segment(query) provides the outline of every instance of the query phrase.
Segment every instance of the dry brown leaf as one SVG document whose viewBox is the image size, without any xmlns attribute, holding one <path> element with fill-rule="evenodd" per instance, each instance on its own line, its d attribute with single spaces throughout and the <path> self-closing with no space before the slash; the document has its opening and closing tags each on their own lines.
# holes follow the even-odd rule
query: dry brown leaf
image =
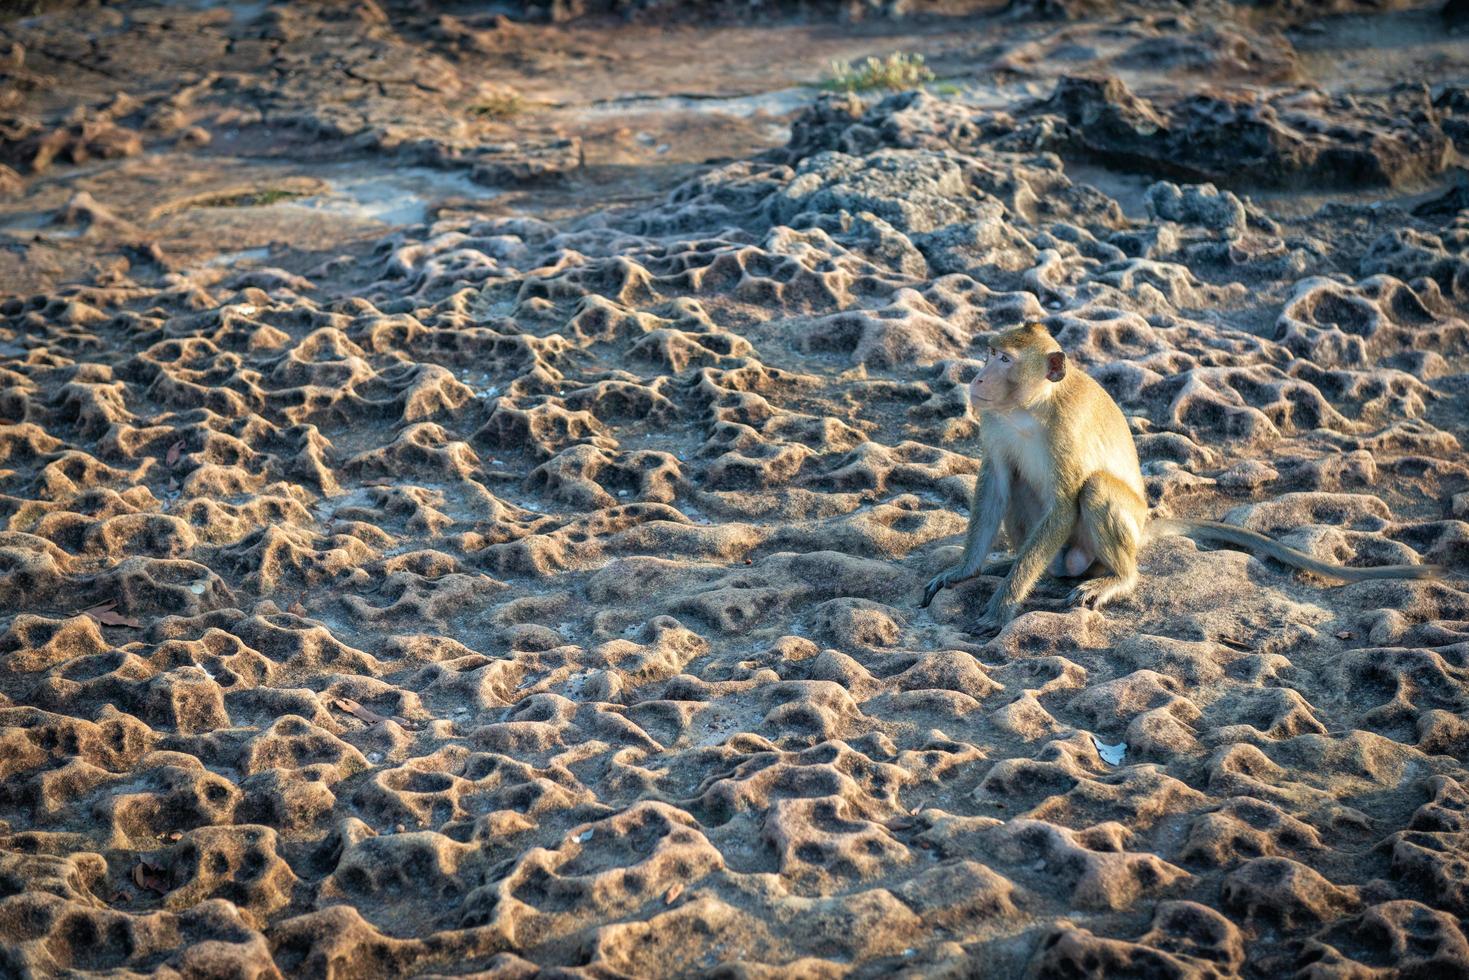
<svg viewBox="0 0 1469 980">
<path fill-rule="evenodd" d="M 333 699 L 333 706 L 369 724 L 376 724 L 388 720 L 385 716 L 380 715 L 352 699 L 341 697 Z"/>
<path fill-rule="evenodd" d="M 332 706 L 354 716 L 370 725 L 374 725 L 389 721 L 393 722 L 404 728 L 418 728 L 416 724 L 401 716 L 384 716 L 364 706 L 352 699 L 343 697 L 339 697 L 332 700 Z"/>
<path fill-rule="evenodd" d="M 142 628 L 142 624 L 137 619 L 125 616 L 115 611 L 116 601 L 114 600 L 92 606 L 84 610 L 79 614 L 89 616 L 102 625 L 136 628 Z"/>
<path fill-rule="evenodd" d="M 1353 639 L 1353 633 L 1350 631 L 1341 631 L 1336 634 L 1337 638 L 1343 641 Z"/>
<path fill-rule="evenodd" d="M 114 611 L 103 611 L 98 613 L 89 613 L 93 618 L 103 625 L 141 629 L 143 624 L 135 618 L 122 615 Z"/>
<path fill-rule="evenodd" d="M 306 609 L 299 599 L 289 606 L 287 611 L 293 615 L 304 618 L 308 614 Z"/>
<path fill-rule="evenodd" d="M 146 861 L 140 861 L 134 868 L 132 872 L 132 879 L 138 887 L 156 892 L 161 895 L 167 894 L 170 888 L 162 867 Z"/>
<path fill-rule="evenodd" d="M 680 883 L 676 883 L 669 888 L 665 896 L 665 904 L 670 905 L 683 893 L 683 885 Z"/>
<path fill-rule="evenodd" d="M 166 454 L 165 461 L 166 465 L 171 467 L 176 464 L 185 445 L 184 440 L 178 440 L 169 447 Z"/>
</svg>

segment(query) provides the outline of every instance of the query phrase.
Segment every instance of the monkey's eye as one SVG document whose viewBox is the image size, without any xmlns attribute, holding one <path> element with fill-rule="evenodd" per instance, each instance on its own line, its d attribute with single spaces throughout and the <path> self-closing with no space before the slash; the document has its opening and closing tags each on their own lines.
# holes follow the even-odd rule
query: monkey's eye
<svg viewBox="0 0 1469 980">
<path fill-rule="evenodd" d="M 1002 363 L 1011 363 L 1011 358 L 1006 354 L 1001 354 L 1000 359 Z"/>
</svg>

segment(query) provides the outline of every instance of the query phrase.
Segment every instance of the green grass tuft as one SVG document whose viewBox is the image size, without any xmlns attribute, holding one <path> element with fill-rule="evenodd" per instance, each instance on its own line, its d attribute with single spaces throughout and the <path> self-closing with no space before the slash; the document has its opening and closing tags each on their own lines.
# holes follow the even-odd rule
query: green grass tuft
<svg viewBox="0 0 1469 980">
<path fill-rule="evenodd" d="M 474 115 L 492 119 L 503 119 L 515 116 L 526 110 L 527 103 L 520 93 L 512 87 L 506 86 L 489 93 L 479 101 L 469 106 L 469 112 Z"/>
<path fill-rule="evenodd" d="M 268 206 L 286 200 L 307 196 L 303 193 L 277 188 L 267 188 L 262 190 L 231 194 L 224 194 L 199 199 L 192 202 L 190 206 L 199 207 L 259 207 Z"/>
<path fill-rule="evenodd" d="M 881 89 L 898 91 L 916 88 L 934 79 L 934 74 L 924 63 L 922 54 L 894 52 L 884 60 L 871 55 L 858 65 L 834 61 L 830 64 L 830 76 L 823 86 L 830 91 L 860 92 Z"/>
<path fill-rule="evenodd" d="M 248 202 L 250 206 L 267 206 L 282 201 L 304 196 L 299 193 L 275 188 L 260 191 Z"/>
</svg>

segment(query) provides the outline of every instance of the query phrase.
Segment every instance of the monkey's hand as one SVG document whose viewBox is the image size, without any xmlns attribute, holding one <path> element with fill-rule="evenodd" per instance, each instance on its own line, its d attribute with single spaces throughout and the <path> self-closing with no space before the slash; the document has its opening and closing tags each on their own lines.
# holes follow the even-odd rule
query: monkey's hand
<svg viewBox="0 0 1469 980">
<path fill-rule="evenodd" d="M 962 567 L 957 566 L 936 576 L 930 580 L 925 589 L 924 597 L 920 604 L 920 608 L 927 608 L 938 592 L 945 588 L 965 580 L 970 576 L 963 574 Z"/>
</svg>

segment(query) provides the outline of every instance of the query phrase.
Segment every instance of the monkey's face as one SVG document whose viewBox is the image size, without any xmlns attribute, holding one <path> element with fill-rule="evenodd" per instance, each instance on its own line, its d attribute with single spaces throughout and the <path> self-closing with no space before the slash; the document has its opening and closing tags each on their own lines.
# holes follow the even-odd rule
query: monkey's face
<svg viewBox="0 0 1469 980">
<path fill-rule="evenodd" d="M 1032 405 L 1037 399 L 1046 397 L 1051 386 L 1064 378 L 1066 372 L 1065 355 L 1054 347 L 1054 341 L 1039 327 L 1027 327 L 1000 335 L 990 347 L 985 365 L 969 384 L 970 405 L 977 410 L 1004 410 Z"/>
<path fill-rule="evenodd" d="M 982 370 L 970 381 L 969 394 L 971 405 L 978 410 L 995 410 L 1016 406 L 1023 388 L 1022 352 L 991 346 Z"/>
</svg>

